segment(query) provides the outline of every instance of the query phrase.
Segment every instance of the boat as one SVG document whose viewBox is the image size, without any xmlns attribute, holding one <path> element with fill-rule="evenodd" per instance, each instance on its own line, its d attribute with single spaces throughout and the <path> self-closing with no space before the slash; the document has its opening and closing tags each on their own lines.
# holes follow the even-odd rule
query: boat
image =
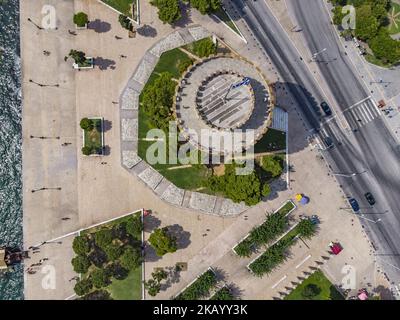
<svg viewBox="0 0 400 320">
<path fill-rule="evenodd" d="M 26 251 L 22 251 L 18 249 L 14 249 L 5 247 L 5 248 L 0 247 L 0 271 L 10 269 L 8 268 L 18 264 L 20 264 L 26 257 L 27 259 L 28 255 Z"/>
</svg>

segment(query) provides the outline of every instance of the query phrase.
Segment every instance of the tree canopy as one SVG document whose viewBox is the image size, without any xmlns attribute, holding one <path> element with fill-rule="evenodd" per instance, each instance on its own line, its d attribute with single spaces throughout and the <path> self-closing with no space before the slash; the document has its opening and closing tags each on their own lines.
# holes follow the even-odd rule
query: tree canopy
<svg viewBox="0 0 400 320">
<path fill-rule="evenodd" d="M 179 0 L 151 0 L 151 4 L 157 7 L 159 11 L 158 10 L 158 15 L 160 20 L 165 23 L 173 24 L 181 18 L 181 13 L 179 5 Z"/>
<path fill-rule="evenodd" d="M 143 96 L 143 104 L 144 110 L 149 117 L 151 125 L 156 128 L 162 129 L 166 131 L 168 130 L 169 122 L 172 118 L 171 110 L 173 102 L 173 98 L 175 91 L 176 83 L 172 79 L 172 75 L 167 72 L 160 74 L 153 84 L 147 85 L 144 91 Z"/>
<path fill-rule="evenodd" d="M 158 256 L 162 256 L 166 254 L 167 253 L 172 253 L 176 251 L 177 249 L 177 244 L 176 239 L 175 237 L 168 233 L 168 227 L 163 227 L 165 228 L 161 228 L 155 229 L 149 238 L 149 241 L 151 245 L 155 250 Z"/>
<path fill-rule="evenodd" d="M 221 1 L 219 0 L 190 0 L 190 5 L 200 11 L 200 13 L 204 15 L 212 12 L 219 9 L 221 6 Z"/>
</svg>

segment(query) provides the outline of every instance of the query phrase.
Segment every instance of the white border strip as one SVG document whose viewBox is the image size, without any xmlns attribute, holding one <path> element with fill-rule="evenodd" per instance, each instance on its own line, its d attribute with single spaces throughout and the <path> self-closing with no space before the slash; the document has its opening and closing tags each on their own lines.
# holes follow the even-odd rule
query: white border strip
<svg viewBox="0 0 400 320">
<path fill-rule="evenodd" d="M 128 17 L 128 19 L 134 22 L 138 25 L 140 25 L 140 15 L 139 0 L 136 0 L 137 12 L 137 21 L 130 17 Z M 123 13 L 112 7 L 108 4 L 104 2 L 101 0 L 97 0 L 98 2 L 107 7 L 113 11 L 119 14 L 123 14 Z"/>
<path fill-rule="evenodd" d="M 233 20 L 227 11 L 221 5 L 221 10 L 223 10 L 236 28 L 239 33 L 239 34 L 235 31 L 227 24 L 223 21 L 215 14 L 210 14 L 218 20 L 224 25 L 232 32 L 247 44 L 248 43 L 246 39 L 242 33 L 241 32 L 239 28 Z"/>
</svg>

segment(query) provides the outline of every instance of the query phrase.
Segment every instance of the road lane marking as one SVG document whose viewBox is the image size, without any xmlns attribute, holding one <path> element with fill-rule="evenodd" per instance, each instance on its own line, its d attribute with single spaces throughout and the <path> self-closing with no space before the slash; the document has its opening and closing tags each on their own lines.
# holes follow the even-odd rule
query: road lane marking
<svg viewBox="0 0 400 320">
<path fill-rule="evenodd" d="M 285 275 L 285 276 L 281 278 L 278 282 L 274 284 L 271 288 L 274 289 L 283 281 L 287 278 L 287 275 Z"/>
<path fill-rule="evenodd" d="M 372 97 L 370 96 L 367 97 L 356 103 L 350 106 L 343 111 L 343 113 L 347 111 L 349 111 L 357 106 L 370 99 Z"/>
<path fill-rule="evenodd" d="M 295 268 L 297 269 L 309 259 L 311 258 L 311 254 L 309 255 L 304 259 L 303 260 L 302 262 L 298 264 Z"/>
</svg>

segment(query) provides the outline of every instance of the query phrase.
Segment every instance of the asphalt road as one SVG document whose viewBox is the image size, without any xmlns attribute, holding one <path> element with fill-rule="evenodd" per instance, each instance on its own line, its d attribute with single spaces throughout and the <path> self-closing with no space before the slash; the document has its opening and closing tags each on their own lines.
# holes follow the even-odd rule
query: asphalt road
<svg viewBox="0 0 400 320">
<path fill-rule="evenodd" d="M 358 115 L 356 120 L 348 108 L 368 98 L 368 92 L 356 75 L 349 60 L 341 51 L 341 46 L 333 30 L 323 2 L 318 0 L 293 0 L 288 2 L 302 29 L 310 51 L 310 57 L 315 53 L 327 49 L 316 57 L 316 62 L 338 105 L 344 117 L 348 122 L 352 120 L 359 124 L 354 130 L 346 130 L 333 118 L 328 123 L 326 118 L 320 116 L 316 105 L 325 100 L 323 93 L 304 62 L 308 57 L 301 58 L 298 52 L 263 0 L 249 1 L 233 0 L 238 10 L 272 61 L 285 82 L 291 83 L 290 90 L 301 108 L 311 127 L 323 138 L 322 131 L 333 138 L 335 147 L 322 152 L 334 172 L 348 174 L 359 173 L 352 177 L 336 176 L 348 197 L 354 197 L 360 202 L 362 216 L 360 218 L 376 249 L 376 254 L 389 277 L 396 285 L 400 284 L 400 154 L 399 146 L 386 126 L 381 116 L 374 117 L 371 121 L 365 121 Z M 366 201 L 364 195 L 369 190 L 378 202 L 372 208 Z M 344 209 L 351 214 L 350 210 Z"/>
</svg>

